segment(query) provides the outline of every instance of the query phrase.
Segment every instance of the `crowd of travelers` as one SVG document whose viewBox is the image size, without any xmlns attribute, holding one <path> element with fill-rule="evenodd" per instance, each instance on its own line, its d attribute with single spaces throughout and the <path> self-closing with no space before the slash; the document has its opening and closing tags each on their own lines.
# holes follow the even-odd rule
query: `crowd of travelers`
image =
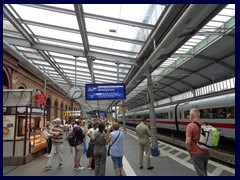
<svg viewBox="0 0 240 180">
<path fill-rule="evenodd" d="M 123 132 L 119 130 L 120 124 L 116 121 L 111 122 L 104 120 L 78 120 L 62 125 L 62 122 L 60 118 L 56 118 L 52 122 L 47 122 L 45 130 L 48 134 L 47 143 L 47 153 L 46 157 L 49 157 L 48 161 L 44 169 L 45 171 L 53 169 L 51 165 L 55 154 L 58 154 L 59 163 L 58 167 L 59 169 L 64 167 L 63 154 L 63 148 L 64 136 L 68 139 L 70 133 L 73 131 L 76 137 L 76 146 L 70 149 L 74 150 L 74 157 L 73 170 L 83 170 L 86 168 L 81 165 L 81 156 L 85 153 L 88 159 L 87 169 L 90 170 L 94 168 L 95 176 L 105 176 L 106 162 L 106 158 L 111 155 L 111 157 L 116 176 L 123 176 L 123 156 L 124 152 L 123 141 Z M 200 119 L 200 111 L 196 108 L 192 108 L 190 112 L 190 116 L 189 118 L 191 122 L 187 125 L 185 142 L 187 151 L 188 151 L 193 162 L 193 165 L 198 176 L 207 176 L 207 166 L 210 155 L 208 150 L 200 149 L 197 144 L 200 138 L 200 131 L 195 122 L 205 125 L 205 122 Z M 146 126 L 147 120 L 143 118 L 136 128 L 136 133 L 138 138 L 139 150 L 139 169 L 143 169 L 143 155 L 145 152 L 146 158 L 146 169 L 151 170 L 155 168 L 151 164 L 151 132 L 147 124 Z"/>
<path fill-rule="evenodd" d="M 117 176 L 123 176 L 123 165 L 122 161 L 123 157 L 123 133 L 119 130 L 120 124 L 116 121 L 111 122 L 102 119 L 90 120 L 77 119 L 76 121 L 67 122 L 63 126 L 60 118 L 52 119 L 52 122 L 47 122 L 45 130 L 48 132 L 47 145 L 47 153 L 45 156 L 49 158 L 47 164 L 44 169 L 44 171 L 52 170 L 52 163 L 54 155 L 57 154 L 59 161 L 58 169 L 64 168 L 63 153 L 63 143 L 64 139 L 68 139 L 69 134 L 73 131 L 77 141 L 76 146 L 69 149 L 74 152 L 74 157 L 73 170 L 84 170 L 85 167 L 81 165 L 81 158 L 83 154 L 86 154 L 88 161 L 87 169 L 89 170 L 93 169 L 96 176 L 105 176 L 105 172 L 107 153 L 107 145 L 111 146 L 109 149 L 109 154 L 111 156 L 113 163 L 113 167 Z M 87 138 L 89 139 L 87 145 Z"/>
</svg>

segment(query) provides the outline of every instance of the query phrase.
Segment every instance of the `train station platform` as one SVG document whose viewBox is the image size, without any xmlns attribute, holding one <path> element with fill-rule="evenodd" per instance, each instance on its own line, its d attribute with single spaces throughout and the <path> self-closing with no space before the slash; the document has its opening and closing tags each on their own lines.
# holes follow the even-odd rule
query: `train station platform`
<svg viewBox="0 0 240 180">
<path fill-rule="evenodd" d="M 155 168 L 151 170 L 147 170 L 146 166 L 146 162 L 144 158 L 144 169 L 139 169 L 138 160 L 138 143 L 135 131 L 127 130 L 127 134 L 124 134 L 124 154 L 123 161 L 124 175 L 127 176 L 197 176 L 192 165 L 190 157 L 186 151 L 170 145 L 163 142 L 159 142 L 160 156 L 156 157 L 151 157 L 151 164 Z M 25 165 L 17 166 L 3 166 L 3 175 L 6 176 L 94 176 L 94 170 L 90 170 L 86 168 L 88 164 L 88 160 L 85 155 L 82 156 L 81 161 L 81 165 L 85 167 L 85 169 L 79 171 L 73 170 L 73 154 L 70 153 L 70 147 L 66 140 L 64 143 L 64 167 L 61 169 L 57 169 L 58 163 L 57 155 L 53 158 L 52 170 L 48 171 L 44 171 L 43 169 L 46 165 L 48 158 L 43 156 L 40 157 Z M 235 176 L 235 169 L 227 167 L 218 163 L 214 162 L 210 160 L 208 166 L 208 176 Z M 111 157 L 107 157 L 106 168 L 106 176 L 115 176 L 112 162 Z"/>
</svg>

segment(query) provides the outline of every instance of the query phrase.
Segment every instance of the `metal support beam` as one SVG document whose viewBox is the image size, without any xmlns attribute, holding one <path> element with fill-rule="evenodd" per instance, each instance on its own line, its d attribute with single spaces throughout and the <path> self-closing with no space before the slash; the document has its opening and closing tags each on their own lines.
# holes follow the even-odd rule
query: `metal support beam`
<svg viewBox="0 0 240 180">
<path fill-rule="evenodd" d="M 113 62 L 123 64 L 127 64 L 137 66 L 137 64 L 134 58 L 125 57 L 121 56 L 113 55 L 105 53 L 96 52 L 90 51 L 88 54 L 88 56 L 91 56 L 97 58 L 95 59 L 106 61 L 111 60 L 113 60 L 108 62 Z"/>
<path fill-rule="evenodd" d="M 160 83 L 160 82 L 157 82 L 157 84 L 163 85 L 164 87 L 162 89 L 164 89 L 165 87 L 169 87 L 175 90 L 175 91 L 177 91 L 178 93 L 184 93 L 176 88 L 170 85 L 173 84 L 172 82 L 171 84 Z M 174 83 L 175 83 L 175 82 Z"/>
<path fill-rule="evenodd" d="M 84 56 L 86 57 L 89 70 L 92 79 L 92 83 L 95 83 L 95 76 L 94 76 L 92 60 L 95 60 L 89 57 L 88 58 L 89 48 L 89 43 L 87 33 L 85 21 L 83 14 L 83 8 L 81 4 L 74 4 L 74 6 L 78 23 L 81 37 L 82 39 L 84 50 Z"/>
<path fill-rule="evenodd" d="M 54 45 L 46 43 L 40 42 L 35 42 L 35 44 L 33 45 L 29 45 L 31 44 L 27 41 L 19 38 L 15 38 L 9 37 L 4 36 L 4 40 L 8 42 L 9 44 L 23 47 L 32 48 L 37 50 L 41 50 L 59 53 L 62 54 L 67 54 L 73 56 L 85 57 L 82 49 L 72 48 L 67 47 L 58 45 Z M 134 58 L 125 57 L 123 56 L 112 55 L 105 53 L 103 53 L 91 51 L 88 54 L 88 56 L 92 56 L 94 58 L 105 61 L 114 63 L 118 62 L 122 64 L 137 65 L 137 64 Z"/>
<path fill-rule="evenodd" d="M 95 19 L 97 20 L 109 22 L 126 25 L 136 27 L 148 29 L 153 29 L 154 27 L 154 25 L 153 25 L 131 21 L 115 18 L 104 16 L 88 13 L 84 13 L 84 17 L 87 18 Z M 74 11 L 62 8 L 49 6 L 48 5 L 32 4 L 19 4 L 22 5 L 32 7 L 40 9 L 42 9 L 50 11 L 62 13 L 71 15 L 75 15 L 75 13 Z"/>
<path fill-rule="evenodd" d="M 4 15 L 11 23 L 28 41 L 32 44 L 36 43 L 35 42 L 34 40 L 23 27 L 17 20 L 14 16 L 8 9 L 6 6 L 7 5 L 3 5 L 4 10 L 3 11 Z"/>
<path fill-rule="evenodd" d="M 74 4 L 74 6 L 75 10 L 78 23 L 81 37 L 82 37 L 82 40 L 84 48 L 85 53 L 88 53 L 89 49 L 89 43 L 88 41 L 86 28 L 85 21 L 83 15 L 83 8 L 81 4 Z"/>
<path fill-rule="evenodd" d="M 148 70 L 147 75 L 147 80 L 148 90 L 149 102 L 150 118 L 150 127 L 152 135 L 151 142 L 152 142 L 152 146 L 154 146 L 158 148 L 158 147 L 157 130 L 155 116 L 154 100 L 153 93 L 153 84 L 152 80 L 151 75 Z"/>
<path fill-rule="evenodd" d="M 57 62 L 49 58 L 48 55 L 44 54 L 46 53 L 40 50 L 38 51 L 40 55 L 41 53 L 41 55 L 51 66 L 52 67 L 53 67 L 56 72 L 58 72 L 61 77 L 70 85 L 72 84 L 71 80 L 69 80 L 68 76 L 67 76 L 57 63 Z"/>
<path fill-rule="evenodd" d="M 191 90 L 192 90 L 195 88 L 190 84 L 181 79 L 176 78 L 168 76 L 163 76 L 163 78 L 172 80 L 177 81 L 177 82 L 182 84 L 189 88 Z"/>
<path fill-rule="evenodd" d="M 154 89 L 155 91 L 152 92 L 156 93 L 154 92 L 159 92 L 159 91 L 165 94 L 169 97 L 173 96 L 172 95 L 165 91 L 161 89 L 157 89 L 156 91 L 155 89 L 154 87 Z"/>
<path fill-rule="evenodd" d="M 102 21 L 110 22 L 120 24 L 127 25 L 129 26 L 142 28 L 147 29 L 152 29 L 150 30 L 154 29 L 154 25 L 147 24 L 134 21 L 125 20 L 117 18 L 103 16 L 89 13 L 84 13 L 84 17 L 87 18 L 89 18 Z"/>
<path fill-rule="evenodd" d="M 196 55 L 195 58 L 197 58 L 212 62 L 218 64 L 223 67 L 229 70 L 230 70 L 230 71 L 235 73 L 235 68 L 228 64 L 223 62 L 219 62 L 222 60 L 226 58 L 227 57 L 225 57 L 221 59 L 217 59 L 210 57 L 202 55 Z M 232 53 L 230 56 L 233 55 Z"/>
<path fill-rule="evenodd" d="M 202 8 L 199 8 L 199 5 L 190 5 L 189 7 L 179 19 L 175 24 L 173 27 L 163 39 L 153 52 L 148 58 L 146 62 L 144 64 L 127 85 L 127 89 L 131 88 L 135 83 L 136 85 L 137 80 L 142 77 L 142 75 L 145 71 L 149 69 L 149 68 L 161 55 L 165 54 L 166 49 L 171 46 L 172 42 L 176 40 L 181 33 L 188 27 L 192 19 L 189 17 L 193 17 L 199 15 L 207 5 L 203 5 Z"/>
<path fill-rule="evenodd" d="M 187 72 L 187 73 L 196 74 L 201 77 L 210 82 L 212 82 L 212 80 L 206 76 L 195 71 L 194 71 L 187 69 L 179 67 L 178 66 L 177 70 L 181 70 Z"/>
<path fill-rule="evenodd" d="M 106 35 L 101 34 L 92 32 L 87 32 L 87 35 L 90 36 L 101 38 L 112 40 L 124 42 L 129 43 L 144 45 L 145 42 L 140 40 L 136 40 L 127 38 L 118 37 L 114 36 Z"/>
<path fill-rule="evenodd" d="M 37 22 L 26 20 L 22 20 L 18 19 L 19 22 L 30 25 L 46 28 L 56 30 L 58 30 L 71 33 L 79 34 L 79 30 L 74 29 L 65 27 L 48 24 Z M 86 34 L 89 36 L 97 37 L 100 38 L 113 40 L 130 43 L 139 44 L 143 45 L 144 43 L 144 41 L 137 40 L 126 38 L 124 38 L 113 36 L 102 34 L 91 32 L 87 32 L 86 30 Z M 66 43 L 68 44 L 70 43 L 77 46 L 82 46 L 82 44 L 80 43 L 73 42 L 69 41 L 61 40 L 56 39 L 42 36 L 36 36 L 36 38 L 38 37 L 42 39 L 48 40 L 61 41 L 62 43 Z M 130 53 L 136 55 L 136 53 L 128 51 L 125 52 Z M 99 48 L 98 46 L 95 47 Z M 109 47 L 108 49 L 110 49 Z M 117 52 L 117 49 L 116 50 Z M 121 51 L 120 52 L 121 54 Z"/>
</svg>

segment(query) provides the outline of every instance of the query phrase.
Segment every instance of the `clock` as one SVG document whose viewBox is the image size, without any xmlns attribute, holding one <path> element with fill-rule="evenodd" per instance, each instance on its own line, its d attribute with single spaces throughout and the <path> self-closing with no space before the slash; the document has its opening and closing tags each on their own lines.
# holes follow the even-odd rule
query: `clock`
<svg viewBox="0 0 240 180">
<path fill-rule="evenodd" d="M 69 94 L 73 99 L 77 99 L 81 97 L 82 95 L 82 90 L 80 86 L 71 86 L 69 90 Z"/>
</svg>

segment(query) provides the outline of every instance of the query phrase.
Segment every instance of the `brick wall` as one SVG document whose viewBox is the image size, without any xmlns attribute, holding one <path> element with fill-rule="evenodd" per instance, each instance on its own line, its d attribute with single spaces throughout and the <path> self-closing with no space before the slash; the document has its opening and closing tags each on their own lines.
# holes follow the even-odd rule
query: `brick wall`
<svg viewBox="0 0 240 180">
<path fill-rule="evenodd" d="M 7 75 L 10 79 L 9 86 L 9 88 L 14 89 L 18 89 L 19 87 L 23 87 L 27 89 L 40 89 L 43 93 L 44 91 L 44 79 L 42 79 L 37 76 L 26 67 L 24 67 L 20 64 L 18 60 L 13 57 L 8 53 L 4 51 L 3 52 L 3 63 L 4 67 L 3 69 Z M 51 113 L 50 118 L 54 118 L 54 105 L 55 101 L 58 101 L 58 110 L 57 117 L 62 117 L 64 118 L 65 117 L 59 113 L 61 113 L 60 106 L 62 102 L 63 104 L 63 112 L 65 111 L 65 107 L 67 104 L 67 107 L 71 106 L 71 99 L 66 96 L 61 90 L 55 88 L 48 84 L 47 83 L 46 92 L 46 97 L 50 97 L 51 101 Z M 73 105 L 72 109 L 80 109 L 80 104 L 75 101 L 72 102 Z"/>
</svg>

